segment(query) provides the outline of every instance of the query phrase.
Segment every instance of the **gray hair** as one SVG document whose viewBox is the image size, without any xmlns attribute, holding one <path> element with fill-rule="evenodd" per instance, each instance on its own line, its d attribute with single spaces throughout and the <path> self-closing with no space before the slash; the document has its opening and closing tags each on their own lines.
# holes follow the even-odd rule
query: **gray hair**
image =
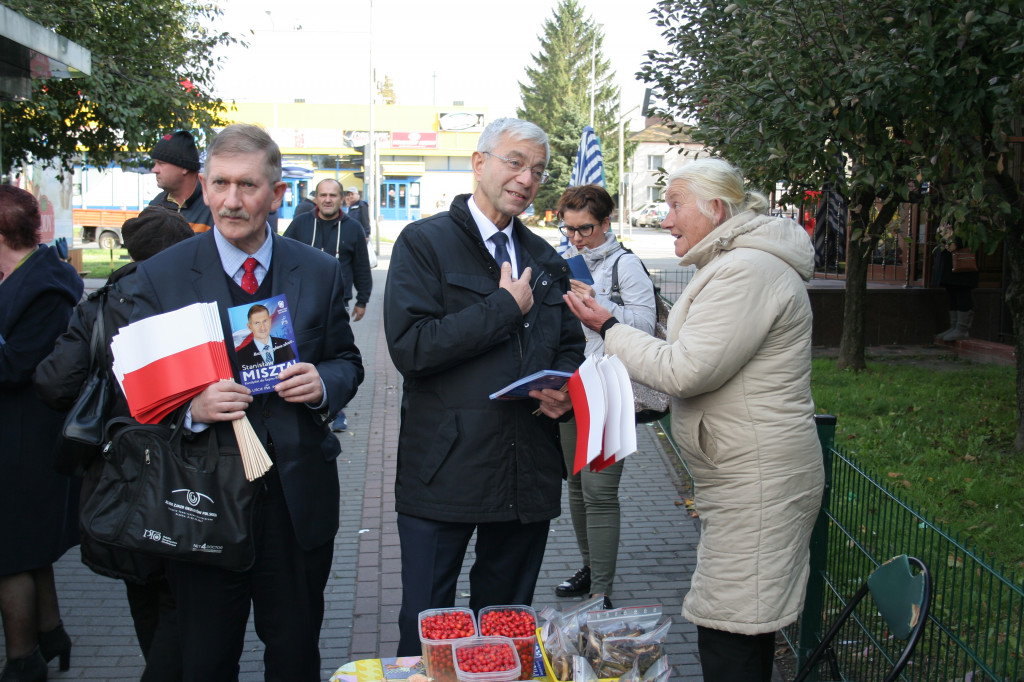
<svg viewBox="0 0 1024 682">
<path fill-rule="evenodd" d="M 545 165 L 550 159 L 550 145 L 548 136 L 540 127 L 533 123 L 519 119 L 506 117 L 493 120 L 485 129 L 478 140 L 477 151 L 482 152 L 490 152 L 497 147 L 503 135 L 507 135 L 513 139 L 522 140 L 543 146 L 545 151 Z"/>
<path fill-rule="evenodd" d="M 260 153 L 264 154 L 266 176 L 271 183 L 276 183 L 282 179 L 282 159 L 280 149 L 277 144 L 264 129 L 255 125 L 238 123 L 230 125 L 219 131 L 207 147 L 207 160 L 218 155 L 251 154 Z"/>
<path fill-rule="evenodd" d="M 724 159 L 718 158 L 703 158 L 687 164 L 670 174 L 666 185 L 670 187 L 675 183 L 684 184 L 685 188 L 696 200 L 698 210 L 707 217 L 715 219 L 711 204 L 716 198 L 723 203 L 725 213 L 723 221 L 745 211 L 753 211 L 760 214 L 766 213 L 769 205 L 766 197 L 760 192 L 746 190 L 743 175 L 739 169 Z"/>
</svg>

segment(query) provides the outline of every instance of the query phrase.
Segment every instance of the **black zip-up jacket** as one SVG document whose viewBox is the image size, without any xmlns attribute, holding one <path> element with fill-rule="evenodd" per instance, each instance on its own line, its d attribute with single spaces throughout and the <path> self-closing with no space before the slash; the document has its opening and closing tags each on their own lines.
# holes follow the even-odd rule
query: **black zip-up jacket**
<svg viewBox="0 0 1024 682">
<path fill-rule="evenodd" d="M 444 522 L 546 521 L 559 515 L 563 466 L 556 420 L 532 414 L 538 405 L 536 400 L 492 401 L 487 396 L 514 381 L 544 368 L 574 372 L 584 358 L 584 339 L 580 325 L 561 298 L 569 288 L 569 267 L 546 241 L 531 233 L 517 218 L 513 224 L 520 269 L 532 268 L 533 307 L 524 317 L 512 295 L 498 287 L 500 270 L 482 240 L 467 204 L 469 194 L 456 197 L 449 210 L 411 224 L 402 230 L 392 252 L 384 303 L 385 334 L 392 360 L 404 378 L 396 487 L 397 512 Z"/>
<path fill-rule="evenodd" d="M 366 241 L 359 223 L 340 212 L 334 221 L 328 221 L 321 218 L 315 212 L 305 213 L 293 219 L 283 236 L 302 242 L 337 258 L 341 266 L 344 285 L 344 299 L 347 304 L 352 298 L 353 284 L 356 292 L 355 307 L 365 308 L 370 297 L 372 289 L 372 278 Z"/>
</svg>

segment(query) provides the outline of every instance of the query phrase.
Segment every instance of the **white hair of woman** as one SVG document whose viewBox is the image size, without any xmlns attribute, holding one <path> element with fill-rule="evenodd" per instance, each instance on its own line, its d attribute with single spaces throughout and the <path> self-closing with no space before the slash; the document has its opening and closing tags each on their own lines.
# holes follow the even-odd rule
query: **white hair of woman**
<svg viewBox="0 0 1024 682">
<path fill-rule="evenodd" d="M 759 214 L 765 214 L 769 206 L 767 198 L 760 192 L 746 189 L 743 176 L 739 169 L 723 159 L 708 157 L 691 162 L 671 174 L 668 178 L 667 187 L 677 183 L 683 184 L 687 192 L 693 196 L 701 213 L 714 220 L 713 202 L 716 198 L 722 202 L 724 209 L 723 222 L 745 211 L 753 211 Z"/>
</svg>

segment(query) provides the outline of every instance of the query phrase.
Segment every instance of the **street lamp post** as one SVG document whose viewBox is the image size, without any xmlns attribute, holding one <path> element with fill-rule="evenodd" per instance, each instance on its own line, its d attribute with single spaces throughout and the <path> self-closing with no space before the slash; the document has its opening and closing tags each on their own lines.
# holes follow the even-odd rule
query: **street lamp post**
<svg viewBox="0 0 1024 682">
<path fill-rule="evenodd" d="M 624 126 L 626 121 L 631 113 L 642 108 L 638 105 L 625 112 L 620 118 L 618 122 L 618 169 L 619 191 L 618 231 L 620 239 L 623 235 L 623 211 L 626 195 L 624 177 Z"/>
<path fill-rule="evenodd" d="M 369 131 L 363 155 L 364 169 L 364 197 L 369 211 L 375 237 L 375 253 L 380 254 L 380 232 L 379 201 L 377 197 L 376 165 L 375 122 L 375 102 L 376 94 L 375 71 L 373 64 L 373 0 L 369 0 L 369 44 L 368 55 L 369 77 Z"/>
<path fill-rule="evenodd" d="M 596 42 L 599 30 L 603 28 L 603 24 L 595 24 L 592 40 L 591 80 L 590 97 L 590 125 L 593 129 L 595 120 L 595 104 L 596 82 Z"/>
</svg>

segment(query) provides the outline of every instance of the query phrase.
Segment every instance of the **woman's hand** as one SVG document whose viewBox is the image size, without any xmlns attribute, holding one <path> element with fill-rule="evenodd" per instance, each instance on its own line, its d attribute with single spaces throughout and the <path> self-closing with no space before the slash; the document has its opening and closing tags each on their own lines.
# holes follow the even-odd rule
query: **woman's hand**
<svg viewBox="0 0 1024 682">
<path fill-rule="evenodd" d="M 596 302 L 593 297 L 580 297 L 573 290 L 563 295 L 563 298 L 573 314 L 580 320 L 583 325 L 592 330 L 599 332 L 604 324 L 614 316 L 609 311 Z"/>
<path fill-rule="evenodd" d="M 595 290 L 587 284 L 581 281 L 573 279 L 570 279 L 571 291 L 577 295 L 581 299 L 589 297 L 592 298 L 595 296 Z"/>
</svg>

